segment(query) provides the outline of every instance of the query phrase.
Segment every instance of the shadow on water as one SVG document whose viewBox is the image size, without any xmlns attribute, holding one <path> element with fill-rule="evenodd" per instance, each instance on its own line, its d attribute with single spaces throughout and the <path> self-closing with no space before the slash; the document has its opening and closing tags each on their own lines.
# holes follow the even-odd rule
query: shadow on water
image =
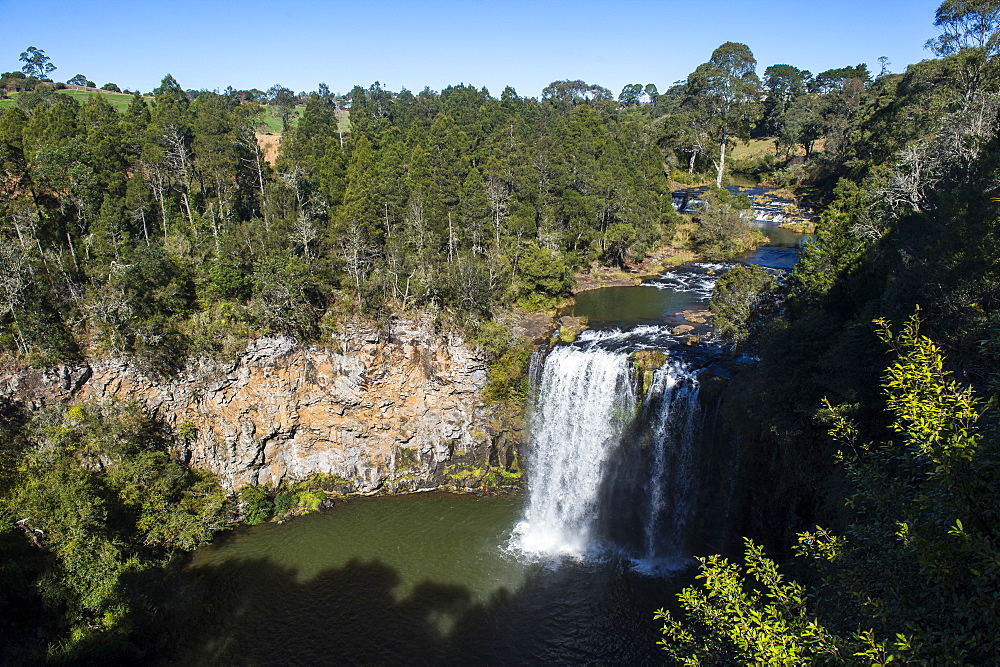
<svg viewBox="0 0 1000 667">
<path fill-rule="evenodd" d="M 170 637 L 159 664 L 533 664 L 538 662 L 604 664 L 658 664 L 663 661 L 655 643 L 660 635 L 651 611 L 670 602 L 683 582 L 634 576 L 616 564 L 565 564 L 558 568 L 535 566 L 522 587 L 515 591 L 500 587 L 481 602 L 464 586 L 425 581 L 413 587 L 405 597 L 397 596 L 401 578 L 395 569 L 379 561 L 352 560 L 342 567 L 328 569 L 303 582 L 294 568 L 284 568 L 265 559 L 251 559 L 187 570 L 173 607 L 169 612 Z"/>
</svg>

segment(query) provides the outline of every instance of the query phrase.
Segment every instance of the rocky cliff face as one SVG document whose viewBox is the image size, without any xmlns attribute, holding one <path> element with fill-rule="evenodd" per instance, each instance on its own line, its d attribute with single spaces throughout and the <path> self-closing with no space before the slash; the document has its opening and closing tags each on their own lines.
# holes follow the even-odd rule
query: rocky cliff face
<svg viewBox="0 0 1000 667">
<path fill-rule="evenodd" d="M 474 487 L 502 479 L 515 460 L 516 425 L 495 415 L 478 397 L 487 377 L 482 359 L 457 337 L 434 335 L 425 324 L 395 321 L 391 333 L 349 328 L 326 347 L 301 346 L 288 336 L 255 339 L 235 362 L 224 365 L 205 359 L 195 359 L 184 373 L 168 380 L 149 378 L 122 361 L 98 360 L 86 366 L 0 374 L 0 393 L 12 400 L 34 405 L 70 400 L 140 402 L 184 437 L 182 456 L 191 466 L 211 470 L 232 490 L 253 483 L 272 485 L 321 473 L 340 479 L 348 489 L 360 491 Z"/>
</svg>

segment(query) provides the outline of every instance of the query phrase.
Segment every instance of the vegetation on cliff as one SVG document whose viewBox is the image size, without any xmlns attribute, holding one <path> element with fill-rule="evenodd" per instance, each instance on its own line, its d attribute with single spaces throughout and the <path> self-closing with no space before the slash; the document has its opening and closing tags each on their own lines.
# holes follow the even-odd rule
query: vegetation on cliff
<svg viewBox="0 0 1000 667">
<path fill-rule="evenodd" d="M 424 309 L 442 326 L 461 326 L 481 345 L 491 367 L 485 398 L 499 404 L 523 400 L 529 351 L 492 317 L 513 305 L 544 308 L 570 292 L 573 270 L 598 262 L 623 268 L 641 259 L 679 226 L 670 198 L 670 180 L 722 180 L 734 141 L 767 137 L 775 151 L 739 161 L 739 168 L 806 193 L 826 207 L 796 271 L 781 288 L 760 271 L 738 269 L 721 279 L 714 301 L 721 333 L 738 345 L 756 346 L 763 363 L 733 394 L 751 396 L 762 470 L 760 487 L 817 567 L 782 561 L 804 585 L 788 583 L 759 548 L 748 544 L 745 569 L 717 557 L 704 560 L 701 577 L 709 593 L 688 590 L 683 600 L 695 623 L 667 622 L 674 657 L 685 660 L 906 659 L 977 662 L 995 655 L 997 459 L 995 404 L 1000 335 L 996 181 L 1000 118 L 997 9 L 994 2 L 947 0 L 938 9 L 934 59 L 873 78 L 863 64 L 813 74 L 787 64 L 771 65 L 760 82 L 749 47 L 726 42 L 684 82 L 664 92 L 632 83 L 616 103 L 609 90 L 579 81 L 553 81 L 539 100 L 460 85 L 438 91 L 389 91 L 378 83 L 350 91 L 350 116 L 325 86 L 299 100 L 289 89 L 188 93 L 169 75 L 148 98 L 136 94 L 119 111 L 100 95 L 81 103 L 41 80 L 51 71 L 39 50 L 24 53 L 29 71 L 0 76 L 0 86 L 19 92 L 0 109 L 0 347 L 8 357 L 40 365 L 103 351 L 128 357 L 151 373 L 171 374 L 194 352 L 230 356 L 252 335 L 279 331 L 314 340 L 359 314 L 384 325 L 392 315 Z M 137 410 L 79 406 L 27 414 L 5 403 L 0 420 L 0 571 L 7 660 L 90 660 L 141 656 L 136 630 L 154 628 L 165 568 L 235 517 L 236 505 L 210 478 L 171 458 L 186 434 L 169 434 Z M 715 190 L 691 231 L 691 246 L 707 257 L 725 257 L 752 244 L 737 197 Z M 247 489 L 238 500 L 248 523 L 323 500 L 320 485 L 267 493 Z M 279 155 L 270 162 L 256 136 L 265 126 L 265 100 L 284 131 Z M 521 470 L 507 466 L 452 470 L 453 477 L 508 478 Z M 767 535 L 769 549 L 788 549 L 787 535 Z M 771 296 L 782 289 L 787 297 L 781 310 Z M 886 323 L 910 322 L 897 336 Z"/>
<path fill-rule="evenodd" d="M 702 561 L 699 585 L 681 595 L 686 621 L 664 613 L 667 650 L 681 662 L 859 662 L 984 663 L 996 658 L 1000 547 L 996 536 L 999 438 L 996 426 L 998 324 L 998 202 L 993 195 L 997 174 L 1000 12 L 995 3 L 944 1 L 935 16 L 942 35 L 928 42 L 939 58 L 914 65 L 901 75 L 884 75 L 853 90 L 853 113 L 836 137 L 827 137 L 827 153 L 804 166 L 812 189 L 830 202 L 818 221 L 816 234 L 784 289 L 787 297 L 783 311 L 734 310 L 723 323 L 737 333 L 731 337 L 755 345 L 762 361 L 758 370 L 739 379 L 733 395 L 754 398 L 743 410 L 756 435 L 757 478 L 776 480 L 756 489 L 783 518 L 783 529 L 760 535 L 777 554 L 788 549 L 797 532 L 796 557 L 780 564 L 802 584 L 787 580 L 757 546 L 749 545 L 741 565 L 716 556 Z M 749 306 L 761 290 L 747 276 L 719 283 L 718 301 Z"/>
<path fill-rule="evenodd" d="M 169 455 L 175 437 L 135 406 L 107 407 L 75 405 L 68 409 L 48 409 L 29 416 L 12 409 L 0 417 L 0 519 L 0 548 L 3 552 L 4 659 L 17 662 L 77 662 L 100 658 L 135 659 L 147 648 L 133 644 L 135 631 L 155 626 L 156 608 L 165 593 L 163 571 L 177 555 L 205 543 L 236 517 L 230 497 L 207 473 L 191 470 Z"/>
</svg>

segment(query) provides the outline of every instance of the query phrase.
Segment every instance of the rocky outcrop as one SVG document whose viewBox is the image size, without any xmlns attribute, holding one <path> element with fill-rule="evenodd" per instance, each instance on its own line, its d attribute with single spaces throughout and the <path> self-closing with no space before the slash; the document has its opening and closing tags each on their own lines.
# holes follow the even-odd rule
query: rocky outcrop
<svg viewBox="0 0 1000 667">
<path fill-rule="evenodd" d="M 346 329 L 326 346 L 301 346 L 292 338 L 280 336 L 253 340 L 241 356 L 226 366 L 208 359 L 193 359 L 186 371 L 170 379 L 153 379 L 120 360 L 100 360 L 84 366 L 0 374 L 0 391 L 7 399 L 34 406 L 73 399 L 96 401 L 139 401 L 180 435 L 180 455 L 193 467 L 211 470 L 232 490 L 253 483 L 272 485 L 323 473 L 358 491 L 477 486 L 494 471 L 493 479 L 509 479 L 516 459 L 517 426 L 498 417 L 478 396 L 487 379 L 482 359 L 457 336 L 434 334 L 426 324 L 396 321 L 388 334 L 358 327 Z"/>
</svg>

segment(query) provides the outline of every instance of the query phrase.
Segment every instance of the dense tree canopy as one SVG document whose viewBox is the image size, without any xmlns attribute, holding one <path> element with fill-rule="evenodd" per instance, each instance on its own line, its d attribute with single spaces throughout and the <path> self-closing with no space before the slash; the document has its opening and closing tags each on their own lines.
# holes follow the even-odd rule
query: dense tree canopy
<svg viewBox="0 0 1000 667">
<path fill-rule="evenodd" d="M 812 74 L 790 64 L 771 64 L 760 81 L 748 46 L 727 41 L 679 85 L 627 84 L 620 95 L 580 80 L 554 81 L 535 99 L 458 84 L 441 91 L 392 91 L 376 81 L 341 98 L 324 85 L 299 96 L 287 88 L 188 92 L 168 74 L 150 96 L 135 95 L 121 112 L 97 95 L 82 104 L 44 80 L 54 69 L 41 49 L 22 53 L 23 71 L 2 74 L 0 88 L 17 96 L 0 110 L 0 347 L 8 360 L 41 365 L 106 353 L 126 357 L 151 375 L 175 373 L 193 353 L 231 357 L 250 336 L 279 331 L 317 340 L 350 319 L 425 312 L 440 326 L 462 327 L 482 343 L 491 361 L 489 399 L 524 398 L 527 349 L 512 345 L 492 315 L 511 307 L 548 308 L 570 293 L 574 271 L 596 263 L 627 268 L 670 239 L 681 221 L 671 206 L 671 181 L 723 183 L 730 162 L 777 185 L 798 186 L 822 212 L 795 273 L 781 281 L 763 269 L 735 268 L 719 278 L 713 302 L 718 333 L 738 350 L 751 344 L 761 363 L 737 376 L 722 403 L 745 429 L 746 457 L 762 470 L 755 496 L 783 529 L 764 536 L 769 552 L 785 552 L 799 532 L 799 550 L 816 568 L 782 562 L 802 583 L 791 583 L 755 543 L 747 543 L 743 565 L 718 557 L 702 560 L 704 592 L 688 588 L 681 602 L 691 621 L 663 614 L 677 660 L 911 660 L 982 663 L 995 655 L 997 438 L 995 412 L 1000 352 L 997 161 L 1000 127 L 999 9 L 989 0 L 945 0 L 935 17 L 934 59 L 873 78 L 863 63 Z M 145 576 L 233 519 L 233 498 L 171 456 L 181 438 L 136 409 L 77 406 L 30 415 L 0 404 L 0 573 L 15 584 L 0 602 L 47 620 L 54 659 L 85 660 L 104 637 L 120 649 L 153 611 Z M 702 258 L 725 259 L 757 242 L 746 221 L 747 199 L 712 189 L 706 207 L 684 223 L 685 237 Z M 732 146 L 753 136 L 775 143 L 766 158 L 730 158 Z M 252 522 L 268 517 L 271 498 L 251 491 L 240 497 Z M 39 644 L 26 629 L 19 647 Z"/>
</svg>

